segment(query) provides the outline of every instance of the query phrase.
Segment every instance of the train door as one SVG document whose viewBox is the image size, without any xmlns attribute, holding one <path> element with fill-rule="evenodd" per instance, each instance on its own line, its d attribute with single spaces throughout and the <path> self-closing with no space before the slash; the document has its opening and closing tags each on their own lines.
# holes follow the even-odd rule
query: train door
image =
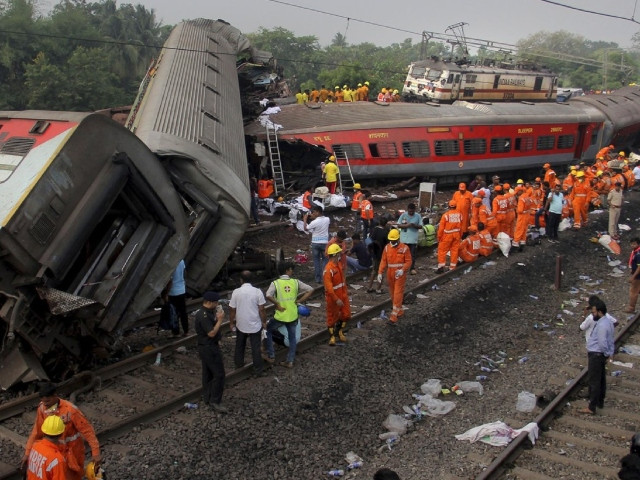
<svg viewBox="0 0 640 480">
<path fill-rule="evenodd" d="M 493 89 L 498 89 L 499 85 L 500 75 L 498 74 L 499 75 L 495 75 L 494 78 Z"/>
<path fill-rule="evenodd" d="M 459 95 L 462 77 L 463 76 L 459 73 L 455 75 L 451 88 L 451 99 L 452 101 L 457 99 Z"/>
<path fill-rule="evenodd" d="M 534 84 L 533 91 L 541 91 L 543 82 L 543 77 L 541 76 L 536 76 Z"/>
<path fill-rule="evenodd" d="M 588 145 L 585 144 L 586 139 L 591 137 L 586 137 L 590 129 L 588 124 L 580 124 L 578 127 L 578 136 L 577 141 L 575 146 L 574 157 L 576 159 L 581 159 L 582 156 Z"/>
</svg>

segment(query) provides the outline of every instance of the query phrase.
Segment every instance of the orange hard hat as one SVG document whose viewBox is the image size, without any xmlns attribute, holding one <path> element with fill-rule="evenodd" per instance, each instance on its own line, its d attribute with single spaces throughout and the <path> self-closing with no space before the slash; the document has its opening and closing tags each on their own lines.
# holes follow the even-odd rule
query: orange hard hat
<svg viewBox="0 0 640 480">
<path fill-rule="evenodd" d="M 535 180 L 537 182 L 541 182 L 541 178 L 540 177 L 536 177 Z"/>
<path fill-rule="evenodd" d="M 504 183 L 503 185 L 503 189 L 505 190 L 509 190 L 511 188 L 509 183 Z"/>
<path fill-rule="evenodd" d="M 483 198 L 486 196 L 484 189 L 480 189 L 479 191 L 478 189 L 477 195 L 478 197 Z"/>
<path fill-rule="evenodd" d="M 497 185 L 494 187 L 494 191 L 500 191 L 500 193 L 503 189 L 503 187 L 499 185 Z"/>
<path fill-rule="evenodd" d="M 449 202 L 449 207 L 453 208 L 457 207 L 457 203 L 453 200 L 452 200 L 450 201 Z"/>
<path fill-rule="evenodd" d="M 459 183 L 459 189 L 462 190 L 466 190 L 466 184 L 464 182 L 460 182 L 462 183 Z"/>
</svg>

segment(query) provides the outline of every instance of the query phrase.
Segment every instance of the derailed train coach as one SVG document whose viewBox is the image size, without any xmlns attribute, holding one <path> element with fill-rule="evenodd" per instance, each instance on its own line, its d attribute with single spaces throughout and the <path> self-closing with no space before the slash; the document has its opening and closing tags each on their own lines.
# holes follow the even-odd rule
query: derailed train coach
<svg viewBox="0 0 640 480">
<path fill-rule="evenodd" d="M 129 130 L 102 115 L 86 113 L 40 112 L 0 112 L 0 329 L 0 387 L 5 389 L 17 383 L 43 378 L 62 380 L 91 364 L 97 350 L 107 354 L 115 348 L 120 337 L 158 297 L 181 258 L 187 262 L 187 284 L 190 294 L 203 293 L 242 237 L 249 218 L 250 198 L 238 80 L 235 68 L 236 54 L 251 47 L 239 31 L 221 21 L 197 20 L 182 23 L 174 29 L 157 61 L 145 79 L 128 122 Z"/>
</svg>

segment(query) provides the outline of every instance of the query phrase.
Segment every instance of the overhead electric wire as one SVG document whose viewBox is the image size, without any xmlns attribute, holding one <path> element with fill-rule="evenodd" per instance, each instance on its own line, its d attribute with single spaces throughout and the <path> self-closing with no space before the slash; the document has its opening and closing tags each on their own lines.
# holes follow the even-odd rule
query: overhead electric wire
<svg viewBox="0 0 640 480">
<path fill-rule="evenodd" d="M 625 17 L 591 10 L 573 6 L 550 0 L 540 0 L 542 2 L 566 8 L 591 14 L 613 18 L 618 19 L 629 21 L 634 22 L 632 23 L 640 24 L 640 22 L 634 19 L 633 14 L 631 18 Z M 635 13 L 635 5 L 634 7 L 634 15 Z"/>
</svg>

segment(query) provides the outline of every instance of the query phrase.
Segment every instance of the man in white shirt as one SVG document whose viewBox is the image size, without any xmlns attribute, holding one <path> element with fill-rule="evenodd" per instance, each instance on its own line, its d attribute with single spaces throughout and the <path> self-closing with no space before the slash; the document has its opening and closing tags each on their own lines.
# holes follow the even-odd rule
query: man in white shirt
<svg viewBox="0 0 640 480">
<path fill-rule="evenodd" d="M 266 375 L 261 354 L 261 334 L 262 328 L 266 328 L 267 318 L 265 307 L 266 300 L 261 290 L 251 285 L 252 273 L 244 270 L 241 274 L 242 285 L 233 291 L 230 302 L 229 323 L 231 330 L 236 329 L 236 341 L 234 357 L 235 368 L 242 368 L 244 364 L 244 356 L 248 338 L 251 345 L 254 372 L 257 377 Z"/>
<path fill-rule="evenodd" d="M 309 221 L 309 214 L 304 214 L 304 219 L 305 231 L 311 233 L 312 237 L 311 242 L 311 246 L 314 265 L 314 276 L 316 283 L 323 283 L 323 271 L 327 261 L 325 254 L 325 250 L 329 241 L 329 231 L 330 219 L 324 216 L 322 207 L 313 204 L 311 215 L 310 213 L 311 221 Z"/>
<path fill-rule="evenodd" d="M 635 179 L 635 183 L 638 185 L 640 185 L 640 162 L 637 162 L 635 166 L 632 171 L 634 175 Z"/>
</svg>

